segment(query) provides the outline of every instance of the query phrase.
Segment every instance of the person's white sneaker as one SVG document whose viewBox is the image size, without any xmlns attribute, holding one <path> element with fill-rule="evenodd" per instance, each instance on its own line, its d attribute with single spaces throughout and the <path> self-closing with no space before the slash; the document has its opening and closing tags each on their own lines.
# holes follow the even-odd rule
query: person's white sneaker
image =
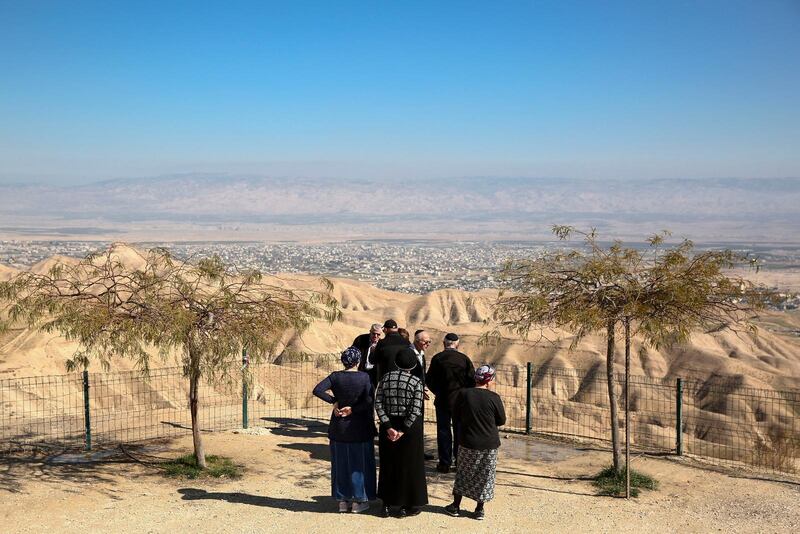
<svg viewBox="0 0 800 534">
<path fill-rule="evenodd" d="M 346 501 L 339 501 L 339 512 L 341 513 L 345 513 L 349 511 L 349 503 Z"/>
<path fill-rule="evenodd" d="M 352 513 L 360 513 L 369 509 L 369 503 L 367 502 L 360 503 L 358 502 L 354 502 L 352 508 Z"/>
</svg>

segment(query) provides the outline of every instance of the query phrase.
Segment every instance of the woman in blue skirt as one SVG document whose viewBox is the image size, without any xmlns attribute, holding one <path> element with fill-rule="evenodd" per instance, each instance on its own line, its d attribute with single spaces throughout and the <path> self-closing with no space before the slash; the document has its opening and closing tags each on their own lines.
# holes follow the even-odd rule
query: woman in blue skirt
<svg viewBox="0 0 800 534">
<path fill-rule="evenodd" d="M 340 356 L 345 369 L 331 373 L 314 388 L 313 394 L 326 402 L 334 405 L 328 431 L 330 442 L 331 462 L 332 495 L 339 503 L 339 512 L 361 513 L 369 508 L 368 501 L 376 498 L 376 466 L 373 442 L 376 431 L 373 416 L 373 399 L 372 386 L 368 373 L 357 370 L 362 351 L 355 347 L 349 347 Z"/>
</svg>

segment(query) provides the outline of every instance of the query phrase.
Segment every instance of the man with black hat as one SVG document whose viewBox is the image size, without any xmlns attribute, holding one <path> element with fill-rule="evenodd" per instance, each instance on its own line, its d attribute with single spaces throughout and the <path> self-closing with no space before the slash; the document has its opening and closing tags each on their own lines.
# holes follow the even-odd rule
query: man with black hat
<svg viewBox="0 0 800 534">
<path fill-rule="evenodd" d="M 474 366 L 468 356 L 458 351 L 459 337 L 453 333 L 447 333 L 444 338 L 444 350 L 433 356 L 430 366 L 426 374 L 426 384 L 429 390 L 435 394 L 434 406 L 436 411 L 437 427 L 437 445 L 439 457 L 436 471 L 443 473 L 449 473 L 453 458 L 457 457 L 458 443 L 459 422 L 452 417 L 452 402 L 460 389 L 474 386 Z M 456 439 L 455 443 L 453 437 L 455 433 Z"/>
<path fill-rule="evenodd" d="M 396 321 L 392 319 L 387 319 L 383 326 L 383 330 L 385 337 L 378 342 L 376 349 L 377 380 L 378 382 L 389 372 L 397 369 L 395 361 L 398 353 L 405 349 L 409 348 L 409 343 L 398 332 L 399 329 Z"/>
</svg>

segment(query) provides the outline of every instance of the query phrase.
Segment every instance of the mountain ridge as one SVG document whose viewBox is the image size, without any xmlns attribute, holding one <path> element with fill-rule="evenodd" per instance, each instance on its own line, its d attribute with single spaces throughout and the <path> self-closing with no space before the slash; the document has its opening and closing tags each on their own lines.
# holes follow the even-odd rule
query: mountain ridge
<svg viewBox="0 0 800 534">
<path fill-rule="evenodd" d="M 472 214 L 600 214 L 614 212 L 626 206 L 624 213 L 663 215 L 673 213 L 707 215 L 731 215 L 730 210 L 736 209 L 742 214 L 795 214 L 793 202 L 800 200 L 800 179 L 790 178 L 764 179 L 660 180 L 632 180 L 530 179 L 515 178 L 495 179 L 466 178 L 435 181 L 407 180 L 408 191 L 401 186 L 387 187 L 386 182 L 363 180 L 332 180 L 274 177 L 238 177 L 219 175 L 178 175 L 152 178 L 112 180 L 70 187 L 40 185 L 22 186 L 0 186 L 4 194 L 0 207 L 19 213 L 35 208 L 38 214 L 84 212 L 101 214 L 121 208 L 133 214 L 159 214 L 166 217 L 177 214 L 214 215 L 235 207 L 238 214 L 267 214 L 360 213 L 369 199 L 380 201 L 384 214 L 393 215 L 413 213 L 454 213 L 468 208 Z M 413 204 L 402 199 L 404 193 L 415 199 Z M 44 204 L 37 202 L 36 195 L 51 202 Z M 712 193 L 717 196 L 699 198 L 698 195 Z M 356 202 L 360 197 L 366 201 L 362 204 Z M 421 200 L 415 192 L 425 194 Z M 202 202 L 213 198 L 215 203 Z"/>
<path fill-rule="evenodd" d="M 470 178 L 438 180 L 383 181 L 359 179 L 345 180 L 212 174 L 192 174 L 140 179 L 114 180 L 72 187 L 0 185 L 0 239 L 98 239 L 136 241 L 161 240 L 217 241 L 342 240 L 365 238 L 462 240 L 551 239 L 551 224 L 568 224 L 582 228 L 596 227 L 604 237 L 639 240 L 665 228 L 698 241 L 747 241 L 798 242 L 794 229 L 800 225 L 800 178 L 751 179 L 611 180 L 495 178 Z"/>
</svg>

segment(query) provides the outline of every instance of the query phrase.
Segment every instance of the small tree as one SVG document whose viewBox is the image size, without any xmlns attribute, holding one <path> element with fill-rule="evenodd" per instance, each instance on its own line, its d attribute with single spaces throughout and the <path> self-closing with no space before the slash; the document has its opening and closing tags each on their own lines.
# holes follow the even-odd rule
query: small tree
<svg viewBox="0 0 800 534">
<path fill-rule="evenodd" d="M 267 284 L 259 271 L 237 272 L 227 267 L 217 255 L 202 259 L 195 264 L 177 261 L 163 248 L 142 253 L 117 243 L 104 252 L 91 255 L 74 265 L 58 263 L 45 274 L 25 272 L 0 285 L 0 297 L 7 320 L 0 328 L 19 320 L 48 332 L 58 332 L 79 343 L 79 349 L 67 363 L 69 370 L 87 366 L 95 358 L 107 369 L 112 356 L 131 358 L 146 375 L 150 367 L 150 349 L 155 348 L 163 359 L 175 351 L 180 354 L 184 376 L 188 378 L 194 452 L 199 466 L 205 469 L 206 463 L 198 420 L 200 378 L 212 381 L 221 379 L 238 366 L 242 348 L 246 347 L 255 362 L 272 352 L 288 330 L 304 331 L 316 317 L 334 321 L 340 310 L 329 292 L 333 288 L 327 280 L 321 289 L 292 289 L 279 282 Z"/>
<path fill-rule="evenodd" d="M 589 333 L 603 331 L 606 335 L 606 370 L 611 422 L 611 436 L 614 470 L 621 468 L 618 412 L 614 373 L 616 334 L 622 328 L 625 336 L 626 356 L 630 354 L 630 336 L 638 333 L 645 343 L 655 347 L 685 340 L 698 328 L 727 328 L 744 320 L 764 303 L 764 295 L 745 279 L 726 276 L 725 271 L 741 259 L 729 250 L 695 252 L 693 242 L 686 240 L 674 247 L 664 248 L 665 233 L 651 237 L 647 249 L 636 249 L 615 241 L 606 247 L 601 245 L 594 230 L 584 234 L 568 226 L 553 226 L 553 232 L 562 241 L 577 233 L 583 237 L 583 248 L 545 252 L 537 258 L 508 261 L 501 270 L 502 289 L 493 309 L 493 319 L 498 327 L 504 327 L 527 338 L 534 329 L 542 336 L 544 327 L 567 329 L 574 332 L 571 349 Z"/>
</svg>

